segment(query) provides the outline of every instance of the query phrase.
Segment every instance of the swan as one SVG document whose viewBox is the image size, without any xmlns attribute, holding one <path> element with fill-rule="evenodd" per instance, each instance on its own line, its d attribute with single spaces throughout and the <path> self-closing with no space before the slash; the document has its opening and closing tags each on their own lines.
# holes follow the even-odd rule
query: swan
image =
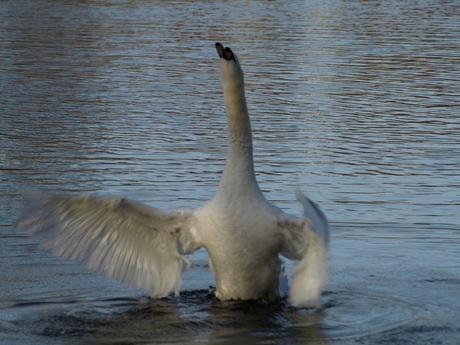
<svg viewBox="0 0 460 345">
<path fill-rule="evenodd" d="M 243 71 L 236 54 L 229 48 L 216 43 L 216 47 L 220 60 L 220 70 L 228 123 L 228 151 L 224 170 L 215 196 L 203 205 L 194 209 L 163 210 L 123 198 L 103 197 L 91 194 L 77 196 L 65 195 L 51 195 L 40 192 L 29 193 L 25 198 L 23 211 L 17 223 L 19 230 L 42 236 L 42 245 L 55 255 L 70 259 L 136 288 L 150 290 L 151 298 L 162 298 L 174 293 L 178 296 L 181 284 L 181 273 L 191 267 L 189 255 L 204 246 L 208 254 L 209 267 L 214 276 L 216 285 L 215 296 L 220 300 L 273 300 L 279 296 L 279 280 L 282 275 L 280 255 L 298 261 L 293 270 L 293 277 L 289 288 L 288 299 L 293 306 L 320 308 L 320 295 L 328 279 L 327 252 L 329 233 L 327 219 L 318 206 L 297 189 L 296 196 L 302 208 L 302 215 L 298 217 L 286 214 L 266 200 L 257 183 L 254 169 L 251 127 L 245 96 Z"/>
</svg>

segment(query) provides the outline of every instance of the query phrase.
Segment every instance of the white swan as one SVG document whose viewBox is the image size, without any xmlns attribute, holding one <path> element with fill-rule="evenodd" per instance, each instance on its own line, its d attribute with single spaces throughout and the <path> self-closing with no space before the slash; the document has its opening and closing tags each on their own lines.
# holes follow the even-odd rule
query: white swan
<svg viewBox="0 0 460 345">
<path fill-rule="evenodd" d="M 244 299 L 275 299 L 278 295 L 278 284 L 280 273 L 279 253 L 288 258 L 299 260 L 289 291 L 290 302 L 297 306 L 320 307 L 320 294 L 327 280 L 327 258 L 328 226 L 326 218 L 317 205 L 298 191 L 297 198 L 303 209 L 303 215 L 297 218 L 284 213 L 266 200 L 258 186 L 254 172 L 251 129 L 245 97 L 243 73 L 237 56 L 229 49 L 216 42 L 216 48 L 220 57 L 220 67 L 228 120 L 229 143 L 227 159 L 218 190 L 213 199 L 197 209 L 161 210 L 122 198 L 105 198 L 91 195 L 75 196 L 56 196 L 37 194 L 28 196 L 18 226 L 32 234 L 45 234 L 44 246 L 50 248 L 54 254 L 85 264 L 90 269 L 97 270 L 136 288 L 149 289 L 151 297 L 164 297 L 173 292 L 178 293 L 181 283 L 181 272 L 191 267 L 187 255 L 202 247 L 207 250 L 209 257 L 209 266 L 214 275 L 216 283 L 216 297 L 221 300 Z"/>
</svg>

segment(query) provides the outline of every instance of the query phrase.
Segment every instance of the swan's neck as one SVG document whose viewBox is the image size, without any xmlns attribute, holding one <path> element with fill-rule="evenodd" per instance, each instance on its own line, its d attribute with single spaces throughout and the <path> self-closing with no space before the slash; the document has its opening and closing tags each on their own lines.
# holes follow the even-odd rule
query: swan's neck
<svg viewBox="0 0 460 345">
<path fill-rule="evenodd" d="M 253 155 L 252 138 L 250 121 L 245 97 L 243 80 L 237 83 L 226 83 L 224 79 L 223 85 L 224 87 L 224 95 L 227 112 L 228 128 L 228 147 L 226 163 L 220 184 L 219 190 L 225 190 L 225 194 L 229 195 L 235 192 L 244 190 L 245 192 L 252 193 L 259 190 L 256 180 L 253 163 Z"/>
</svg>

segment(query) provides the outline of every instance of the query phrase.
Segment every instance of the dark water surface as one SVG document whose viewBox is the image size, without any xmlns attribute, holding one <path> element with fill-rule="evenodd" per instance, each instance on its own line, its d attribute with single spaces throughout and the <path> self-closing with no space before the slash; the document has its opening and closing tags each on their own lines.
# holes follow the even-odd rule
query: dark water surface
<svg viewBox="0 0 460 345">
<path fill-rule="evenodd" d="M 454 0 L 386 1 L 94 1 L 0 1 L 0 344 L 221 343 L 240 344 L 460 344 L 460 175 L 460 3 Z M 144 291 L 135 291 L 74 264 L 52 257 L 37 246 L 38 241 L 15 232 L 13 226 L 20 210 L 22 194 L 28 188 L 71 193 L 93 192 L 124 196 L 164 208 L 197 206 L 211 198 L 217 187 L 226 152 L 226 122 L 214 43 L 218 40 L 234 48 L 243 64 L 255 139 L 255 157 L 258 180 L 268 199 L 292 214 L 299 211 L 293 192 L 297 185 L 321 205 L 331 221 L 331 281 L 323 295 L 323 310 L 294 309 L 284 299 L 271 304 L 250 302 L 221 303 L 213 299 L 208 287 L 214 285 L 204 250 L 192 255 L 193 269 L 185 273 L 181 297 L 149 301 Z"/>
</svg>

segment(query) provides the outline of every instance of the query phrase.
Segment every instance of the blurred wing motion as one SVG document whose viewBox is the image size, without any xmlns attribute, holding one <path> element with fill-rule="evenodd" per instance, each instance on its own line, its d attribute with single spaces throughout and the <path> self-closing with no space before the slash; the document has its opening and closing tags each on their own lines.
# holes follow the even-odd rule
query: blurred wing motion
<svg viewBox="0 0 460 345">
<path fill-rule="evenodd" d="M 24 211 L 18 223 L 19 228 L 32 234 L 42 234 L 46 236 L 43 246 L 51 250 L 53 254 L 84 264 L 90 269 L 101 272 L 126 284 L 141 289 L 150 289 L 151 297 L 165 297 L 173 290 L 177 295 L 181 284 L 181 272 L 190 267 L 190 261 L 185 255 L 196 251 L 200 246 L 194 239 L 192 232 L 194 220 L 193 210 L 176 210 L 166 211 L 151 207 L 122 198 L 104 198 L 90 195 L 76 196 L 53 196 L 37 193 L 26 197 Z"/>
<path fill-rule="evenodd" d="M 323 288 L 327 282 L 328 278 L 328 264 L 327 249 L 329 238 L 328 222 L 324 214 L 314 202 L 309 199 L 298 190 L 296 194 L 298 201 L 302 204 L 303 213 L 302 217 L 281 223 L 285 238 L 281 254 L 290 259 L 300 260 L 294 268 L 294 276 L 289 289 L 289 298 L 292 304 L 296 306 L 313 307 L 319 308 L 321 305 L 319 300 Z"/>
</svg>

